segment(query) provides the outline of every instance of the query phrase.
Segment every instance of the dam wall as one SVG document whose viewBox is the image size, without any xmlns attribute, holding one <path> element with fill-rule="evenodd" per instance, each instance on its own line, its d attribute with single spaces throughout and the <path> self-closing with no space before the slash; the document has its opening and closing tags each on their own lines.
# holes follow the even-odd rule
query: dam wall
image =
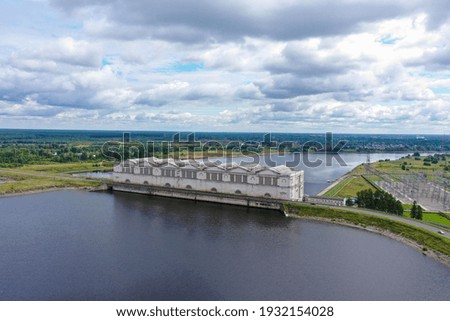
<svg viewBox="0 0 450 321">
<path fill-rule="evenodd" d="M 283 204 L 281 200 L 261 198 L 242 195 L 237 195 L 191 190 L 158 186 L 131 184 L 112 182 L 107 184 L 107 190 L 133 193 L 137 193 L 152 196 L 156 196 L 174 198 L 196 201 L 209 202 L 241 206 L 276 210 L 281 212 L 286 215 Z"/>
</svg>

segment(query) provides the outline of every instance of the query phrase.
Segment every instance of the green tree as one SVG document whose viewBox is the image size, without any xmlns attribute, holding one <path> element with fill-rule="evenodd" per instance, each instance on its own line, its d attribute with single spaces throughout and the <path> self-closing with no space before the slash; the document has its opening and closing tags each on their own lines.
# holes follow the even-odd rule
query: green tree
<svg viewBox="0 0 450 321">
<path fill-rule="evenodd" d="M 421 220 L 423 219 L 423 211 L 420 205 L 417 208 L 416 219 Z"/>
<path fill-rule="evenodd" d="M 395 213 L 400 216 L 403 216 L 404 212 L 404 209 L 401 202 L 398 199 L 396 202 L 396 211 Z"/>
<path fill-rule="evenodd" d="M 414 201 L 410 213 L 411 218 L 415 219 L 417 215 L 417 203 L 418 202 Z"/>
<path fill-rule="evenodd" d="M 386 212 L 398 215 L 403 215 L 403 208 L 400 201 L 396 200 L 392 195 L 386 192 L 378 190 L 374 192 L 369 189 L 363 190 L 357 193 L 358 202 L 358 207 L 368 208 Z"/>
</svg>

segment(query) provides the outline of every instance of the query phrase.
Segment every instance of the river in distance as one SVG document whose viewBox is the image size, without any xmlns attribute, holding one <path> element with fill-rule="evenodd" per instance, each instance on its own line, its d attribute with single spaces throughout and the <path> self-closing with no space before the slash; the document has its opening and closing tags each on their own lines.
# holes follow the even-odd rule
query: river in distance
<svg viewBox="0 0 450 321">
<path fill-rule="evenodd" d="M 401 243 L 380 235 L 353 228 L 286 217 L 273 211 L 115 192 L 90 192 L 68 190 L 0 198 L 0 300 L 450 300 L 450 268 Z"/>
</svg>

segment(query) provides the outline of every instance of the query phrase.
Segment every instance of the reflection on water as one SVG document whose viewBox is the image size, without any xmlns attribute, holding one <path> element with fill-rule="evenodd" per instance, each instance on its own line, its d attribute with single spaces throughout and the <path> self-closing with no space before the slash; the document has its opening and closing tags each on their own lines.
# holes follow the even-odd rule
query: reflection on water
<svg viewBox="0 0 450 321">
<path fill-rule="evenodd" d="M 121 193 L 92 193 L 77 191 L 60 191 L 0 199 L 0 271 L 0 299 L 7 300 L 260 300 L 450 300 L 450 269 L 407 246 L 382 236 L 351 228 L 287 218 L 273 211 Z"/>
</svg>

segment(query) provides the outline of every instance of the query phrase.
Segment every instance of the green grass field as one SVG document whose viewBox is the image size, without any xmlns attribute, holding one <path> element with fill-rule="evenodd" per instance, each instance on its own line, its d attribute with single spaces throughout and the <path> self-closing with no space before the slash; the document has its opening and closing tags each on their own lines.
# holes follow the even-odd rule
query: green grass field
<svg viewBox="0 0 450 321">
<path fill-rule="evenodd" d="M 27 165 L 22 167 L 14 168 L 13 170 L 26 172 L 33 173 L 47 173 L 54 174 L 68 172 L 86 172 L 93 171 L 110 170 L 112 169 L 112 165 L 108 163 L 80 163 L 54 163 L 34 165 Z"/>
<path fill-rule="evenodd" d="M 442 216 L 441 216 L 437 213 L 428 212 L 424 212 L 423 215 L 423 221 L 428 222 L 430 222 L 438 224 L 448 226 L 450 229 L 450 220 Z M 410 213 L 409 211 L 405 211 L 404 214 L 405 217 L 410 217 Z"/>
<path fill-rule="evenodd" d="M 351 198 L 356 197 L 357 192 L 362 190 L 369 189 L 375 190 L 362 176 L 359 175 L 355 176 L 350 176 L 335 186 L 324 194 L 324 196 L 332 197 L 336 197 Z"/>
<path fill-rule="evenodd" d="M 70 173 L 77 172 L 83 172 L 109 170 L 112 168 L 110 164 L 86 163 L 50 163 L 52 164 L 32 165 L 28 165 L 21 167 L 10 169 L 1 169 L 0 178 L 6 179 L 6 182 L 0 184 L 0 195 L 36 191 L 54 188 L 83 187 L 95 187 L 101 185 L 101 182 L 97 182 L 92 180 L 81 178 L 74 179 Z"/>
<path fill-rule="evenodd" d="M 28 178 L 20 180 L 11 181 L 0 184 L 0 195 L 36 191 L 54 188 L 84 187 L 94 187 L 99 186 L 102 184 L 94 181 L 80 180 L 71 180 L 55 178 Z"/>
<path fill-rule="evenodd" d="M 420 156 L 420 160 L 416 160 L 414 156 L 409 158 L 404 157 L 398 160 L 379 162 L 372 163 L 371 166 L 375 169 L 388 174 L 395 175 L 403 175 L 411 173 L 422 173 L 428 175 L 433 175 L 437 172 L 442 172 L 444 167 L 448 164 L 443 160 L 439 160 L 437 164 L 429 164 L 432 166 L 425 166 L 424 163 L 425 156 Z M 405 163 L 405 170 L 402 170 L 401 166 Z"/>
<path fill-rule="evenodd" d="M 347 178 L 337 184 L 332 188 L 326 192 L 323 196 L 332 197 L 355 198 L 357 193 L 362 190 L 369 189 L 376 190 L 365 178 L 366 178 L 373 181 L 377 179 L 371 175 L 367 175 L 365 172 L 364 165 L 360 165 L 355 168 L 349 173 Z M 362 177 L 363 174 L 366 177 Z"/>
</svg>

